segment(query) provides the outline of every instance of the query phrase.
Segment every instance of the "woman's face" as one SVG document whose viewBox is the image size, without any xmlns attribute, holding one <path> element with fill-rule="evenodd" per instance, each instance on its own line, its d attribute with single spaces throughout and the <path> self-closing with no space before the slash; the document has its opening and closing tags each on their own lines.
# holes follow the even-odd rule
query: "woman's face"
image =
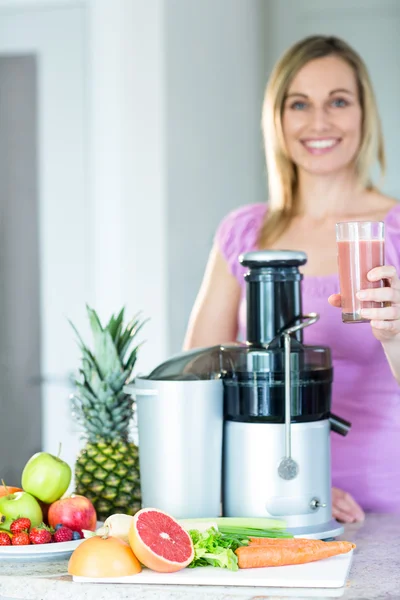
<svg viewBox="0 0 400 600">
<path fill-rule="evenodd" d="M 361 141 L 362 111 L 359 100 L 356 78 L 353 69 L 343 60 L 335 56 L 328 56 L 308 63 L 297 73 L 289 87 L 284 103 L 282 122 L 284 137 L 289 155 L 298 168 L 315 175 L 329 175 L 349 167 L 356 157 Z"/>
</svg>

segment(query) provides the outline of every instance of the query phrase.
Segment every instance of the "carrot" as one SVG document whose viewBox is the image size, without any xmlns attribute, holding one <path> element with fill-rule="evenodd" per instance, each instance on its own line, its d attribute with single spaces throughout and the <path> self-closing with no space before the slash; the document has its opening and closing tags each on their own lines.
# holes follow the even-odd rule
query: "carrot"
<svg viewBox="0 0 400 600">
<path fill-rule="evenodd" d="M 282 546 L 289 545 L 289 546 L 302 544 L 306 541 L 307 542 L 313 542 L 315 541 L 320 542 L 320 540 L 310 540 L 306 538 L 264 538 L 250 537 L 249 539 L 250 541 L 249 546 L 264 545 L 275 545 Z"/>
<path fill-rule="evenodd" d="M 252 545 L 239 547 L 235 552 L 238 557 L 238 562 L 239 568 L 251 568 L 303 564 L 320 560 L 341 554 L 344 554 L 356 547 L 351 542 L 340 541 L 325 542 L 318 540 L 298 539 L 290 540 L 286 539 L 282 540 L 275 540 L 270 544 L 266 538 L 265 542 Z"/>
<path fill-rule="evenodd" d="M 329 543 L 331 542 L 324 542 L 320 540 L 316 539 L 300 538 L 260 538 L 250 537 L 249 539 L 250 541 L 249 546 L 271 545 L 284 546 L 297 546 L 306 544 L 307 546 L 311 547 L 315 546 L 319 547 L 323 544 Z"/>
</svg>

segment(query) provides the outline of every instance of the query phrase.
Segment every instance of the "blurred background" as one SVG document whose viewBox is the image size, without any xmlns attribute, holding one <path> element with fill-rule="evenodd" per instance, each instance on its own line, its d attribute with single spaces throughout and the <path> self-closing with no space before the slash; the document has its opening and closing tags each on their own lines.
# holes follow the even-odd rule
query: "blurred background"
<svg viewBox="0 0 400 600">
<path fill-rule="evenodd" d="M 63 445 L 63 458 L 72 464 L 79 444 L 79 431 L 70 416 L 71 373 L 77 371 L 80 356 L 69 318 L 85 336 L 89 331 L 84 304 L 89 303 L 105 319 L 125 305 L 128 317 L 139 311 L 150 320 L 143 331 L 144 344 L 136 370 L 144 373 L 181 348 L 186 327 L 218 223 L 227 212 L 246 203 L 267 201 L 267 192 L 260 118 L 264 89 L 274 62 L 289 45 L 306 35 L 319 33 L 340 35 L 360 52 L 370 69 L 383 122 L 388 155 L 388 173 L 383 190 L 400 198 L 400 183 L 396 149 L 400 123 L 400 80 L 397 61 L 400 57 L 400 1 L 394 0 L 245 0 L 0 0 L 0 471 L 7 480 L 14 480 L 30 455 L 41 449 L 57 454 L 59 440 Z"/>
</svg>

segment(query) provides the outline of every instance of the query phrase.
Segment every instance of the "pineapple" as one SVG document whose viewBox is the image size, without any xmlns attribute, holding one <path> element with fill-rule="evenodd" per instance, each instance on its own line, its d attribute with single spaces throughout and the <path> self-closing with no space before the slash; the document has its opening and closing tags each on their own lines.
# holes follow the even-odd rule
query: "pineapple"
<svg viewBox="0 0 400 600">
<path fill-rule="evenodd" d="M 123 325 L 124 309 L 116 316 L 112 316 L 107 325 L 103 328 L 96 312 L 87 305 L 87 309 L 93 340 L 93 351 L 87 347 L 72 323 L 82 351 L 82 362 L 79 370 L 80 378 L 75 381 L 76 391 L 72 396 L 73 416 L 83 428 L 86 444 L 80 452 L 75 465 L 75 492 L 88 497 L 96 507 L 98 520 L 104 520 L 113 513 L 135 514 L 141 507 L 140 481 L 138 448 L 130 438 L 129 432 L 134 411 L 132 397 L 123 391 L 123 387 L 131 378 L 139 346 L 131 347 L 138 332 L 144 324 L 136 316 L 127 326 Z"/>
</svg>

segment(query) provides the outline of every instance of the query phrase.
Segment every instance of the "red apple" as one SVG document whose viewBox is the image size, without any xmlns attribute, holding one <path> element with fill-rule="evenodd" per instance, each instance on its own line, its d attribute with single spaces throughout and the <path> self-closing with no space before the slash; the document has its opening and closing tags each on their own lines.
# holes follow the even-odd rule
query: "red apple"
<svg viewBox="0 0 400 600">
<path fill-rule="evenodd" d="M 48 522 L 48 513 L 50 505 L 51 504 L 48 504 L 39 500 L 38 501 L 38 502 L 42 510 L 43 516 L 43 521 L 46 525 L 50 524 Z"/>
<path fill-rule="evenodd" d="M 58 523 L 68 527 L 74 531 L 78 531 L 82 535 L 82 529 L 95 531 L 97 522 L 97 516 L 95 508 L 90 500 L 84 496 L 74 494 L 60 499 L 51 504 L 48 511 L 48 521 L 50 526 L 54 528 Z"/>
</svg>

